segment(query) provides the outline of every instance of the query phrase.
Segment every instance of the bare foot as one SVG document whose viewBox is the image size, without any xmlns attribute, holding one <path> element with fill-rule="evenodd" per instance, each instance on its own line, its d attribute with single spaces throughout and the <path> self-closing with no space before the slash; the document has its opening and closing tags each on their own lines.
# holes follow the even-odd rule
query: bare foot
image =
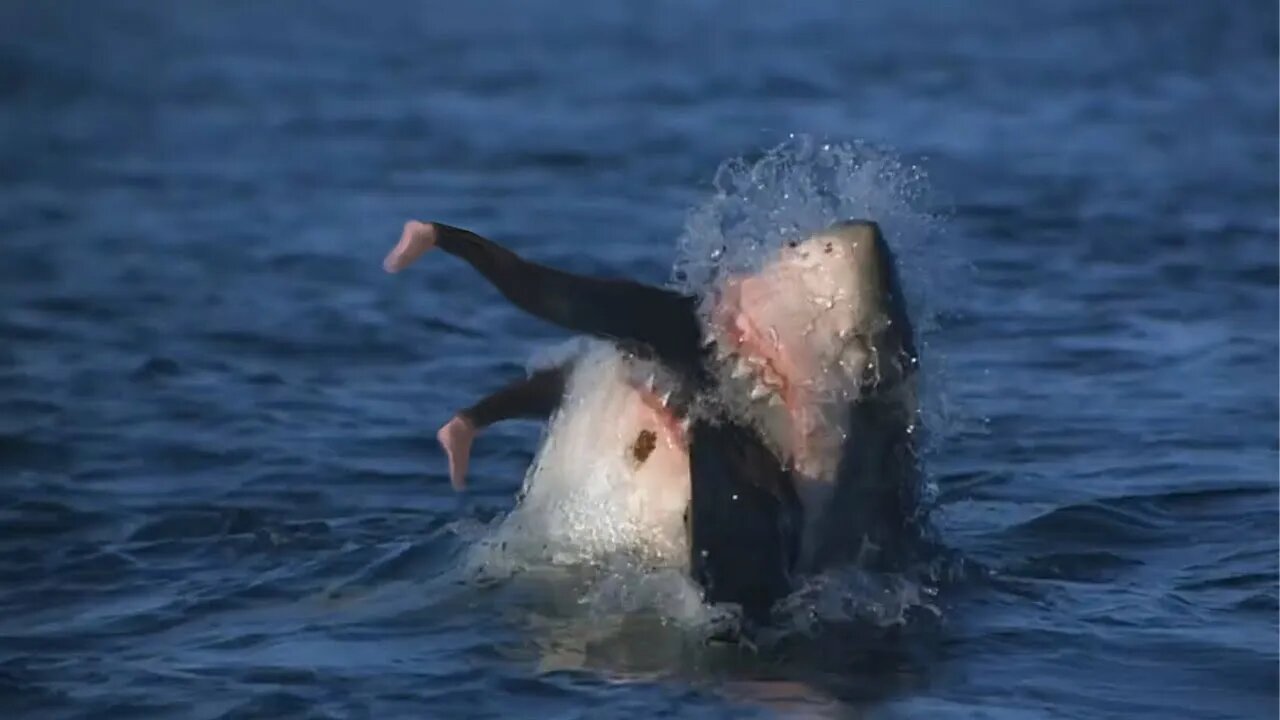
<svg viewBox="0 0 1280 720">
<path fill-rule="evenodd" d="M 401 236 L 397 244 L 384 259 L 383 268 L 390 273 L 395 273 L 407 267 L 436 245 L 436 229 L 433 224 L 410 220 L 405 225 Z"/>
<path fill-rule="evenodd" d="M 476 431 L 472 423 L 461 415 L 456 415 L 437 431 L 437 439 L 448 457 L 451 484 L 457 492 L 465 491 L 466 483 L 465 477 L 469 464 L 469 458 L 471 447 Z"/>
</svg>

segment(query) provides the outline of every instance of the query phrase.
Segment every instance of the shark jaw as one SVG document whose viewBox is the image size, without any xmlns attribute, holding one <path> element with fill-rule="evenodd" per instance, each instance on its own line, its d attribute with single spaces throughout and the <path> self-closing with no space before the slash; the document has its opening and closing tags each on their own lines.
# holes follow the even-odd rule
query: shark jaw
<svg viewBox="0 0 1280 720">
<path fill-rule="evenodd" d="M 725 279 L 711 298 L 706 337 L 714 353 L 713 365 L 724 390 L 721 399 L 728 411 L 760 427 L 780 458 L 804 476 L 830 481 L 835 470 L 832 456 L 845 439 L 844 412 L 848 405 L 892 377 L 901 376 L 902 344 L 897 338 L 905 328 L 894 329 L 897 298 L 896 281 L 886 263 L 891 262 L 877 226 L 871 223 L 842 223 L 783 249 L 757 273 Z"/>
</svg>

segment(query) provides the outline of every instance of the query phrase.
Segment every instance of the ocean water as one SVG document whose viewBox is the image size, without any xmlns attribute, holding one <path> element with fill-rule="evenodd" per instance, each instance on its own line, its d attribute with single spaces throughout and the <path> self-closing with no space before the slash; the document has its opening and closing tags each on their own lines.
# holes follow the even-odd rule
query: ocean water
<svg viewBox="0 0 1280 720">
<path fill-rule="evenodd" d="M 231 2 L 3 3 L 0 11 L 0 705 L 11 718 L 731 717 L 1256 718 L 1277 716 L 1277 269 L 1277 10 L 1274 2 L 841 2 L 347 3 Z M 438 219 L 482 231 L 531 257 L 572 270 L 668 283 L 680 249 L 702 237 L 726 168 L 808 142 L 881 149 L 897 168 L 827 192 L 906 221 L 894 236 L 924 329 L 933 525 L 946 551 L 930 576 L 910 578 L 829 577 L 789 601 L 789 630 L 758 648 L 703 643 L 708 610 L 679 578 L 611 564 L 496 563 L 477 555 L 513 506 L 540 433 L 530 422 L 497 426 L 478 440 L 469 494 L 454 496 L 433 432 L 449 415 L 522 371 L 527 360 L 566 335 L 516 312 L 458 261 L 433 255 L 402 276 L 383 275 L 379 262 L 407 218 Z M 781 186 L 767 178 L 739 208 L 777 205 Z"/>
</svg>

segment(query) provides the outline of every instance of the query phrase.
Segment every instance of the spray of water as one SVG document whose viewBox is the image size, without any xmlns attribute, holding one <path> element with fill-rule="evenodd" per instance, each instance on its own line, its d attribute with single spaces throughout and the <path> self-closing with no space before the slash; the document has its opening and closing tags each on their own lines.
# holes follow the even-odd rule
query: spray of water
<svg viewBox="0 0 1280 720">
<path fill-rule="evenodd" d="M 804 238 L 841 221 L 856 219 L 877 221 L 895 255 L 909 310 L 922 352 L 921 401 L 924 424 L 935 438 L 945 434 L 953 424 L 945 393 L 945 357 L 934 351 L 930 341 L 938 326 L 937 315 L 957 286 L 959 263 L 946 251 L 946 214 L 939 210 L 924 167 L 905 162 L 891 151 L 860 142 L 825 142 L 809 136 L 795 135 L 756 158 L 734 158 L 723 163 L 714 176 L 712 193 L 689 212 L 679 241 L 670 284 L 677 289 L 708 301 L 726 276 L 756 273 L 790 242 Z M 703 302 L 703 312 L 710 312 L 714 304 Z"/>
</svg>

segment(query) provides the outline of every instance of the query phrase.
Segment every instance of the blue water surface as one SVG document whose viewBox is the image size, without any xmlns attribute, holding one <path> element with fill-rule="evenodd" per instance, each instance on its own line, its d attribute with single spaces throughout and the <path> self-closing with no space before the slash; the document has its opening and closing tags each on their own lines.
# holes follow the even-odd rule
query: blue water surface
<svg viewBox="0 0 1280 720">
<path fill-rule="evenodd" d="M 1275 2 L 661 2 L 116 2 L 0 5 L 0 705 L 11 718 L 731 717 L 1260 718 L 1277 714 L 1277 12 Z M 454 411 L 519 373 L 529 356 L 565 334 L 517 313 L 461 263 L 437 257 L 398 277 L 378 267 L 406 218 L 440 219 L 486 232 L 533 258 L 576 271 L 667 282 L 688 213 L 711 198 L 717 167 L 734 156 L 757 157 L 793 135 L 878 145 L 927 173 L 933 234 L 903 257 L 926 292 L 933 417 L 928 473 L 937 493 L 933 522 L 956 567 L 925 614 L 878 637 L 833 631 L 761 651 L 705 644 L 685 628 L 640 610 L 615 616 L 608 632 L 582 608 L 593 582 L 586 571 L 474 582 L 456 570 L 478 533 L 512 507 L 540 432 L 532 423 L 497 427 L 479 442 L 467 499 L 452 494 L 432 431 Z"/>
</svg>

